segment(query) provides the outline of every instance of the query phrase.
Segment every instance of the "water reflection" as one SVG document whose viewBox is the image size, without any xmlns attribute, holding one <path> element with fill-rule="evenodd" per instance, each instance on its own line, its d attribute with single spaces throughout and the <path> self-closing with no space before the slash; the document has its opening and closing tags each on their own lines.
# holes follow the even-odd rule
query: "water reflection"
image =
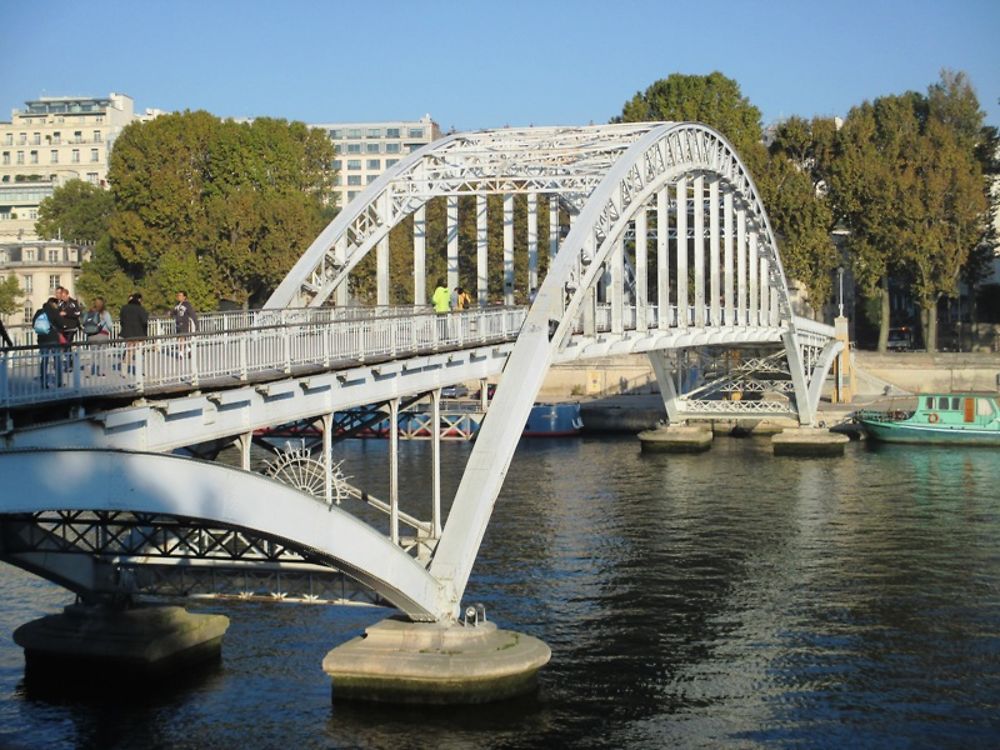
<svg viewBox="0 0 1000 750">
<path fill-rule="evenodd" d="M 494 706 L 459 710 L 405 709 L 330 702 L 330 686 L 319 666 L 325 652 L 385 615 L 380 610 L 241 603 L 195 607 L 225 613 L 232 619 L 220 673 L 171 695 L 148 696 L 145 705 L 109 707 L 33 700 L 19 691 L 23 663 L 12 642 L 0 643 L 0 743 L 60 747 L 346 746 L 549 747 L 788 744 L 829 745 L 991 745 L 1000 740 L 1000 559 L 995 548 L 1000 526 L 1000 458 L 992 451 L 849 447 L 843 460 L 775 459 L 766 440 L 721 440 L 704 456 L 642 455 L 634 439 L 526 441 L 515 457 L 466 596 L 485 603 L 491 619 L 542 638 L 553 647 L 553 662 L 541 675 L 538 694 Z M 23 621 L 58 608 L 67 596 L 19 572 L 0 569 L 1 621 L 8 632 Z M 426 516 L 429 508 L 429 445 L 412 443 L 402 446 L 403 509 Z M 385 442 L 342 444 L 346 472 L 376 495 L 387 496 Z M 445 497 L 454 492 L 468 445 L 444 445 Z"/>
</svg>

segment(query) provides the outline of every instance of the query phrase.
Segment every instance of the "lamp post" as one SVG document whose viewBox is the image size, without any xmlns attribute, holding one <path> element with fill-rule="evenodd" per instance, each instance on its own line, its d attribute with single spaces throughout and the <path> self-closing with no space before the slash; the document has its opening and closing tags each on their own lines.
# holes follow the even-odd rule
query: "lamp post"
<svg viewBox="0 0 1000 750">
<path fill-rule="evenodd" d="M 844 292 L 844 266 L 838 266 L 839 288 L 838 317 L 844 317 L 844 306 L 843 302 Z"/>
</svg>

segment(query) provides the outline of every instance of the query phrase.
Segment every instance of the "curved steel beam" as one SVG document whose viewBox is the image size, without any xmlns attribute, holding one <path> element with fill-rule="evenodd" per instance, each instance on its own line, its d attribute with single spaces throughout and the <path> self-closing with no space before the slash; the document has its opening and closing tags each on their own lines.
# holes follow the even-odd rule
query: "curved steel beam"
<svg viewBox="0 0 1000 750">
<path fill-rule="evenodd" d="M 138 512 L 199 519 L 249 531 L 294 547 L 307 549 L 389 601 L 415 620 L 435 620 L 440 586 L 421 565 L 377 531 L 336 506 L 328 506 L 277 481 L 219 464 L 168 455 L 106 450 L 43 450 L 0 453 L 0 474 L 4 479 L 4 498 L 0 503 L 0 515 L 34 513 L 51 510 L 86 511 L 102 510 Z"/>
</svg>

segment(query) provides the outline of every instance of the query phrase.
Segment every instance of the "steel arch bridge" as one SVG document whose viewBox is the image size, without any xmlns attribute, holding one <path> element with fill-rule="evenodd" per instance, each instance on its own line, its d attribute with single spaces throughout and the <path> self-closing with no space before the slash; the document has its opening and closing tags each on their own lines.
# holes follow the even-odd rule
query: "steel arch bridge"
<svg viewBox="0 0 1000 750">
<path fill-rule="evenodd" d="M 298 375 L 287 354 L 280 382 L 211 392 L 212 383 L 178 381 L 159 403 L 116 410 L 63 430 L 10 441 L 12 448 L 46 448 L 46 435 L 67 435 L 56 447 L 83 449 L 122 478 L 114 498 L 102 490 L 89 508 L 38 493 L 45 465 L 22 453 L 0 454 L 0 468 L 13 473 L 16 461 L 33 468 L 18 485 L 21 496 L 0 524 L 0 557 L 81 590 L 115 587 L 107 571 L 76 581 L 56 559 L 60 540 L 101 538 L 99 529 L 114 529 L 110 546 L 88 541 L 73 546 L 86 559 L 127 558 L 128 565 L 142 567 L 142 549 L 174 549 L 153 540 L 175 538 L 189 560 L 212 560 L 213 569 L 245 569 L 265 562 L 278 570 L 344 573 L 417 620 L 455 619 L 484 534 L 531 406 L 551 364 L 621 353 L 648 354 L 672 423 L 691 418 L 790 415 L 806 426 L 813 423 L 823 381 L 840 346 L 831 328 L 794 315 L 775 236 L 750 174 L 723 135 L 698 123 L 640 123 L 588 127 L 508 129 L 451 135 L 408 155 L 351 202 L 309 247 L 265 305 L 271 311 L 305 307 L 323 311 L 330 300 L 346 303 L 352 271 L 369 252 L 376 255 L 378 304 L 389 303 L 389 232 L 413 216 L 414 305 L 425 303 L 426 205 L 433 198 L 446 200 L 448 288 L 459 284 L 459 197 L 476 197 L 476 284 L 481 305 L 488 296 L 487 196 L 503 195 L 504 297 L 509 306 L 514 302 L 514 195 L 524 195 L 527 207 L 528 279 L 535 298 L 508 339 L 449 338 L 449 349 L 438 352 L 396 350 L 379 364 L 351 363 L 351 374 L 336 373 L 325 350 L 321 369 Z M 307 416 L 324 416 L 348 403 L 369 403 L 366 393 L 394 399 L 440 388 L 452 367 L 452 381 L 493 374 L 502 375 L 443 526 L 439 517 L 416 527 L 433 551 L 418 563 L 400 551 L 399 510 L 393 500 L 389 536 L 355 533 L 345 511 L 332 505 L 317 518 L 313 499 L 293 500 L 294 491 L 277 492 L 294 511 L 271 527 L 260 504 L 241 502 L 234 486 L 245 485 L 243 494 L 275 494 L 273 483 L 255 476 L 229 483 L 210 464 L 185 468 L 199 488 L 199 503 L 145 489 L 126 477 L 153 476 L 166 483 L 180 459 L 120 451 L 137 445 L 154 452 Z M 742 347 L 754 352 L 734 371 L 684 393 L 678 375 L 678 353 Z M 729 387 L 752 389 L 759 374 L 777 375 L 787 399 L 735 401 L 719 398 Z M 549 201 L 548 271 L 539 278 L 538 200 Z M 193 531 L 240 535 L 240 544 L 197 546 Z M 121 527 L 147 541 L 123 553 Z M 84 473 L 82 483 L 100 482 L 100 472 Z M 472 330 L 483 330 L 476 316 L 467 314 Z M 275 544 L 292 558 L 268 555 Z M 314 525 L 331 531 L 317 542 Z M 559 214 L 570 217 L 564 237 Z M 138 424 L 140 433 L 123 431 L 126 424 Z M 171 554 L 156 553 L 158 567 Z"/>
</svg>

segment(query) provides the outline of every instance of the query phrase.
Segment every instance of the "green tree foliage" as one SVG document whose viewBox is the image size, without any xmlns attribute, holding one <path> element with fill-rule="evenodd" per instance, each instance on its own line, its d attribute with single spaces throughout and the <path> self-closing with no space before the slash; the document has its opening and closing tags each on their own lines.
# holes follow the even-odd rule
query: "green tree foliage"
<svg viewBox="0 0 1000 750">
<path fill-rule="evenodd" d="M 699 121 L 717 129 L 731 142 L 753 176 L 780 244 L 779 251 L 788 277 L 805 283 L 813 312 L 818 315 L 830 294 L 832 269 L 838 265 L 837 253 L 829 235 L 833 222 L 833 215 L 824 197 L 817 193 L 817 180 L 810 170 L 819 161 L 813 153 L 816 140 L 809 123 L 795 119 L 786 123 L 784 142 L 769 155 L 762 142 L 761 113 L 742 93 L 737 82 L 717 72 L 705 76 L 676 74 L 657 81 L 625 103 L 619 122 L 648 121 Z M 828 131 L 833 130 L 832 122 L 816 121 L 815 127 L 824 144 L 828 141 Z"/>
<path fill-rule="evenodd" d="M 109 221 L 113 208 L 112 196 L 106 191 L 83 180 L 72 180 L 56 188 L 51 196 L 43 200 L 39 206 L 35 230 L 40 237 L 51 239 L 61 238 L 71 242 L 96 243 L 107 234 Z"/>
<path fill-rule="evenodd" d="M 0 314 L 8 315 L 20 310 L 20 299 L 22 293 L 16 276 L 12 275 L 0 279 Z"/>
<path fill-rule="evenodd" d="M 301 124 L 265 118 L 249 123 L 225 122 L 205 112 L 186 112 L 128 126 L 116 141 L 109 172 L 115 208 L 110 227 L 113 251 L 154 310 L 171 305 L 175 289 L 184 288 L 199 309 L 214 309 L 220 298 L 251 305 L 262 303 L 327 221 L 324 206 L 331 193 L 333 149 L 325 134 Z"/>
<path fill-rule="evenodd" d="M 103 297 L 109 310 L 117 311 L 126 302 L 128 295 L 137 289 L 134 280 L 123 270 L 119 256 L 111 248 L 111 240 L 108 234 L 94 245 L 91 260 L 83 264 L 80 276 L 76 285 L 79 298 L 87 304 L 98 296 Z"/>
</svg>

